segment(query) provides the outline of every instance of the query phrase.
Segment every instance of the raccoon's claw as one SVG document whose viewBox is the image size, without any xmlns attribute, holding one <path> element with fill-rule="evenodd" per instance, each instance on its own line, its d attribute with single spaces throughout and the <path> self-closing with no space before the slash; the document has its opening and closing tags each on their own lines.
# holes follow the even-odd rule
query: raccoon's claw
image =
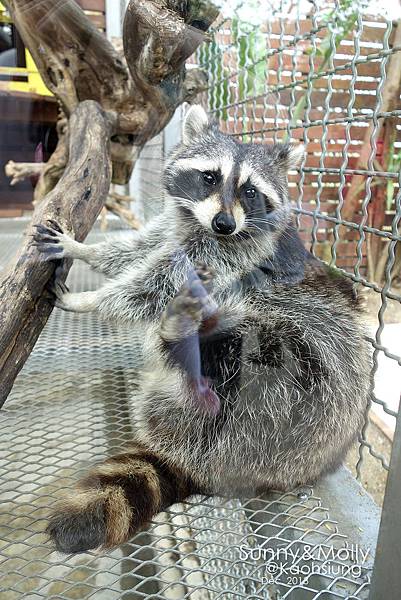
<svg viewBox="0 0 401 600">
<path fill-rule="evenodd" d="M 62 259 L 66 257 L 66 247 L 70 241 L 74 241 L 68 235 L 64 234 L 58 224 L 52 220 L 48 220 L 49 226 L 41 224 L 37 224 L 33 226 L 36 231 L 32 236 L 34 241 L 33 244 L 43 256 L 41 257 L 45 261 L 53 261 Z"/>
<path fill-rule="evenodd" d="M 184 286 L 180 292 L 169 304 L 166 309 L 162 318 L 160 334 L 165 341 L 176 341 L 184 339 L 195 333 L 199 330 L 201 323 L 205 299 L 194 294 L 193 286 Z"/>
<path fill-rule="evenodd" d="M 41 254 L 41 260 L 45 262 L 61 260 L 64 258 L 64 253 L 52 244 L 46 244 L 42 243 L 42 244 L 37 243 L 32 245 L 36 246 Z"/>
<path fill-rule="evenodd" d="M 209 267 L 204 263 L 198 263 L 196 266 L 195 271 L 202 284 L 208 293 L 212 292 L 213 285 L 213 281 L 215 274 L 213 269 Z"/>
<path fill-rule="evenodd" d="M 52 240 L 57 236 L 57 232 L 51 228 L 43 225 L 41 224 L 37 224 L 32 226 L 36 229 L 36 234 L 33 235 L 34 239 L 38 239 L 39 240 L 44 239 L 48 239 Z"/>
<path fill-rule="evenodd" d="M 54 297 L 54 306 L 68 312 L 81 313 L 93 312 L 97 310 L 99 299 L 97 291 L 90 291 L 74 293 L 69 291 L 69 289 L 63 280 L 65 273 L 62 265 L 56 269 L 53 280 L 48 284 L 47 289 Z"/>
<path fill-rule="evenodd" d="M 48 222 L 50 225 L 50 226 L 55 232 L 63 234 L 63 230 L 62 229 L 58 224 L 58 223 L 53 220 L 49 219 Z"/>
<path fill-rule="evenodd" d="M 55 297 L 54 304 L 57 307 L 67 311 L 71 310 L 68 305 L 66 301 L 66 295 L 70 293 L 68 286 L 64 282 L 57 278 L 55 278 L 48 286 L 48 291 Z"/>
<path fill-rule="evenodd" d="M 189 319 L 193 321 L 200 321 L 202 317 L 202 311 L 204 303 L 203 299 L 193 295 L 192 289 L 186 286 L 170 303 L 167 310 L 170 317 L 174 317 L 175 316 Z"/>
<path fill-rule="evenodd" d="M 58 298 L 70 291 L 68 287 L 64 282 L 57 280 L 54 284 L 54 286 L 53 287 Z"/>
<path fill-rule="evenodd" d="M 36 224 L 32 226 L 37 230 L 36 236 L 40 239 L 44 238 L 54 240 L 59 240 L 59 236 L 65 235 L 61 229 L 58 224 L 51 220 L 47 222 L 51 225 Z"/>
</svg>

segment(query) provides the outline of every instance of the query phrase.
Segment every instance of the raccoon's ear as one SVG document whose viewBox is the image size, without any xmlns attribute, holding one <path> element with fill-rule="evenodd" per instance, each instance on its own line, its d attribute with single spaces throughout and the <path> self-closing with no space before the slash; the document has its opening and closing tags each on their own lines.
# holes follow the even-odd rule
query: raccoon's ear
<svg viewBox="0 0 401 600">
<path fill-rule="evenodd" d="M 201 105 L 193 105 L 189 110 L 186 115 L 184 120 L 183 129 L 183 144 L 189 144 L 195 138 L 200 136 L 210 127 L 209 120 L 207 114 Z"/>
<path fill-rule="evenodd" d="M 293 145 L 295 144 L 277 144 L 275 148 L 276 148 L 276 158 L 283 170 L 287 171 L 295 169 L 300 166 L 301 162 L 305 155 L 305 146 L 302 144 Z"/>
</svg>

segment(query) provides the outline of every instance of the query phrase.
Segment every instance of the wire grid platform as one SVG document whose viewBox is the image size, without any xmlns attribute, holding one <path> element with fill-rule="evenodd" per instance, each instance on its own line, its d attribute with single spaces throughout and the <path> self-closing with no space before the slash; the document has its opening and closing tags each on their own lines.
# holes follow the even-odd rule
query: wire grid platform
<svg viewBox="0 0 401 600">
<path fill-rule="evenodd" d="M 282 495 L 273 493 L 268 496 L 244 500 L 196 497 L 157 516 L 150 528 L 119 549 L 105 553 L 93 552 L 67 557 L 52 551 L 43 532 L 53 503 L 92 464 L 123 449 L 130 437 L 135 419 L 135 374 L 141 362 L 141 350 L 135 332 L 90 315 L 76 315 L 55 309 L 0 415 L 0 596 L 1 600 L 77 599 L 110 600 L 121 598 L 132 600 L 142 598 L 208 600 L 249 598 L 270 600 L 285 598 L 295 600 L 350 598 L 367 599 L 379 515 L 372 502 L 350 475 L 343 471 L 325 481 L 318 490 L 305 489 Z M 69 285 L 76 291 L 94 289 L 100 285 L 102 278 L 78 262 L 71 271 Z M 21 235 L 18 231 L 0 234 L 0 270 L 16 249 Z M 355 556 L 336 556 L 337 549 L 352 548 L 359 544 L 370 552 L 366 562 Z M 287 570 L 290 565 L 301 570 L 299 575 L 290 575 Z M 345 518 L 351 503 L 354 513 Z M 96 241 L 100 234 L 92 234 L 91 241 Z M 312 563 L 317 573 L 310 572 Z"/>
</svg>

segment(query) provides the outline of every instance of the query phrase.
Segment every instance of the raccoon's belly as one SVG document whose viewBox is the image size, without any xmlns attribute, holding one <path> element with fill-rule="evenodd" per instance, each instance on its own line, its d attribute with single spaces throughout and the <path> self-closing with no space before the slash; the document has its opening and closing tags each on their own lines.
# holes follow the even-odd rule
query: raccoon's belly
<svg viewBox="0 0 401 600">
<path fill-rule="evenodd" d="M 202 372 L 221 400 L 221 411 L 215 418 L 203 418 L 199 411 L 184 410 L 172 388 L 157 375 L 152 393 L 145 398 L 142 413 L 144 425 L 142 440 L 163 453 L 207 488 L 226 493 L 263 488 L 288 489 L 296 485 L 315 480 L 321 473 L 337 466 L 359 427 L 362 402 L 357 380 L 354 384 L 346 416 L 334 382 L 332 390 L 323 390 L 317 381 L 310 390 L 299 360 L 284 341 L 271 334 L 268 348 L 265 342 L 262 349 L 257 331 L 250 331 L 241 336 L 237 334 L 215 336 L 201 340 Z"/>
<path fill-rule="evenodd" d="M 204 376 L 208 378 L 216 392 L 222 396 L 223 403 L 228 393 L 232 394 L 238 391 L 241 378 L 241 366 L 242 362 L 241 358 L 243 343 L 243 336 L 236 334 L 223 334 L 201 339 L 200 343 L 201 359 L 201 371 Z"/>
<path fill-rule="evenodd" d="M 220 398 L 222 410 L 217 419 L 220 423 L 229 410 L 234 410 L 236 406 L 251 403 L 255 408 L 264 402 L 266 387 L 277 388 L 284 380 L 293 382 L 296 376 L 297 366 L 296 361 L 291 351 L 287 349 L 280 339 L 274 339 L 273 335 L 266 353 L 266 343 L 262 349 L 257 330 L 250 330 L 241 335 L 234 334 L 215 336 L 201 340 L 201 362 L 202 374 L 208 378 L 211 385 Z"/>
<path fill-rule="evenodd" d="M 268 344 L 261 344 L 257 331 L 248 331 L 245 335 L 220 337 L 204 344 L 204 368 L 221 400 L 221 412 L 205 433 L 204 457 L 214 441 L 214 452 L 210 454 L 210 471 L 213 482 L 213 488 L 222 493 L 252 491 L 265 487 L 284 490 L 315 481 L 324 473 L 336 469 L 342 461 L 346 451 L 356 436 L 361 424 L 364 392 L 355 384 L 353 406 L 345 417 L 342 398 L 337 396 L 337 388 L 328 389 L 317 379 L 309 381 L 308 371 L 284 340 L 271 336 Z"/>
</svg>

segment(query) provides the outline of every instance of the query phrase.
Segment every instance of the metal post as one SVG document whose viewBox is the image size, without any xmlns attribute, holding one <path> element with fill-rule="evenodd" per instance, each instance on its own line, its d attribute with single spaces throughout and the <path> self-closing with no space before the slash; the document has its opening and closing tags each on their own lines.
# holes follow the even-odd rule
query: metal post
<svg viewBox="0 0 401 600">
<path fill-rule="evenodd" d="M 126 2 L 123 0 L 115 1 L 117 0 L 106 0 L 106 30 L 107 36 L 109 40 L 113 37 L 121 37 L 122 33 L 122 21 L 125 11 Z"/>
<path fill-rule="evenodd" d="M 386 488 L 381 520 L 370 594 L 368 600 L 399 600 L 401 591 L 401 463 L 401 409 L 398 415 L 391 457 L 390 468 Z"/>
</svg>

